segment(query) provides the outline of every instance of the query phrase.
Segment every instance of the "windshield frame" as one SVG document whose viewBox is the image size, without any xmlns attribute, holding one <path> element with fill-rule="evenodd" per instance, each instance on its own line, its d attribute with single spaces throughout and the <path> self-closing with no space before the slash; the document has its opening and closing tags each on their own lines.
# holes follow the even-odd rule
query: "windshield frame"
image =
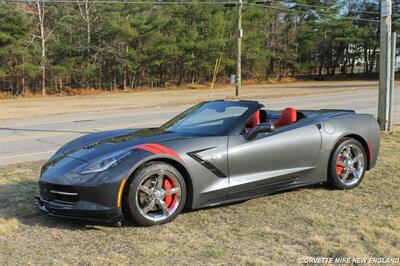
<svg viewBox="0 0 400 266">
<path fill-rule="evenodd" d="M 166 130 L 168 131 L 175 132 L 168 129 L 172 126 L 178 121 L 182 119 L 186 116 L 190 114 L 190 113 L 206 104 L 211 103 L 219 102 L 224 103 L 233 103 L 237 106 L 247 107 L 247 110 L 241 115 L 234 120 L 227 128 L 220 132 L 216 134 L 212 134 L 199 132 L 187 132 L 181 131 L 183 132 L 176 131 L 176 133 L 179 133 L 187 135 L 212 136 L 222 136 L 231 135 L 232 133 L 236 134 L 240 134 L 240 127 L 244 127 L 244 125 L 248 118 L 257 110 L 264 106 L 255 101 L 231 101 L 217 100 L 215 101 L 208 101 L 202 102 L 191 107 L 176 116 L 160 126 L 160 129 Z"/>
</svg>

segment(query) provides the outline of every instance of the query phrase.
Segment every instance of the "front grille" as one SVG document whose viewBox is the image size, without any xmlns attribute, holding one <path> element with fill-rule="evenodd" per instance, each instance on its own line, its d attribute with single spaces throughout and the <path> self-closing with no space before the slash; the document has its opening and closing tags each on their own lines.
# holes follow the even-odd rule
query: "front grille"
<svg viewBox="0 0 400 266">
<path fill-rule="evenodd" d="M 39 184 L 40 190 L 40 194 L 43 199 L 49 201 L 59 201 L 65 203 L 75 203 L 79 201 L 79 196 L 78 194 L 72 187 L 63 185 L 58 185 L 44 182 L 40 181 Z"/>
</svg>

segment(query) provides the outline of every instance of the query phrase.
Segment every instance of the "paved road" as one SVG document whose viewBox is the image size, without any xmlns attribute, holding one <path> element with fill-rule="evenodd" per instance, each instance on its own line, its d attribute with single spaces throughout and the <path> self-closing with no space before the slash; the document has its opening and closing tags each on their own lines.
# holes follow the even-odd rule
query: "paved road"
<svg viewBox="0 0 400 266">
<path fill-rule="evenodd" d="M 182 105 L 168 108 L 151 108 L 133 111 L 129 112 L 125 111 L 119 111 L 77 115 L 61 116 L 49 118 L 41 118 L 25 120 L 9 121 L 0 121 L 0 165 L 4 165 L 22 162 L 46 159 L 52 155 L 57 149 L 70 140 L 88 133 L 105 130 L 121 128 L 139 128 L 159 125 L 189 107 L 188 105 Z M 350 91 L 343 93 L 334 93 L 296 97 L 278 98 L 262 101 L 269 109 L 280 109 L 289 106 L 304 109 L 336 108 L 347 109 L 354 109 L 359 113 L 368 113 L 376 115 L 377 103 L 377 90 L 368 90 L 366 91 Z M 400 123 L 400 113 L 399 94 L 397 90 L 395 100 L 394 116 L 396 124 Z"/>
</svg>

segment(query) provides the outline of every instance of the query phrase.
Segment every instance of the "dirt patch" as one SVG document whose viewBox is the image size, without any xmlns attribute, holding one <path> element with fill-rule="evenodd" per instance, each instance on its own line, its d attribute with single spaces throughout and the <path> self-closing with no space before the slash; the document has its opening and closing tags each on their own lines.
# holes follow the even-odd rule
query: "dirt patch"
<svg viewBox="0 0 400 266">
<path fill-rule="evenodd" d="M 229 263 L 258 265 L 263 264 L 272 264 L 277 265 L 298 263 L 299 258 L 306 256 L 367 257 L 400 257 L 400 166 L 398 162 L 400 158 L 400 132 L 383 133 L 381 151 L 376 168 L 367 173 L 361 185 L 355 189 L 346 191 L 330 190 L 321 185 L 289 191 L 222 207 L 207 209 L 184 213 L 173 222 L 166 225 L 147 228 L 125 226 L 121 228 L 93 225 L 61 219 L 52 218 L 40 213 L 33 203 L 33 197 L 38 194 L 37 177 L 42 162 L 14 165 L 0 168 L 0 265 L 33 264 L 37 265 L 60 264 L 147 264 L 162 265 L 169 264 L 188 265 Z"/>
</svg>

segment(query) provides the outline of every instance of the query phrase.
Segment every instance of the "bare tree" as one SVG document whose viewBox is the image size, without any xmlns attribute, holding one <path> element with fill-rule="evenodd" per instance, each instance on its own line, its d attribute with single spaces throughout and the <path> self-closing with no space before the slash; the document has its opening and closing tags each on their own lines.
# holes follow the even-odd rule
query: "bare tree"
<svg viewBox="0 0 400 266">
<path fill-rule="evenodd" d="M 77 0 L 77 3 L 82 17 L 86 23 L 87 46 L 87 50 L 89 53 L 90 48 L 91 38 L 91 27 L 93 22 L 94 22 L 98 19 L 100 14 L 98 14 L 95 18 L 91 9 L 92 9 L 94 5 L 92 2 L 91 4 L 89 0 Z"/>
<path fill-rule="evenodd" d="M 54 31 L 58 26 L 66 17 L 66 16 L 62 17 L 54 26 L 50 31 L 46 32 L 46 15 L 45 2 L 41 0 L 35 0 L 37 12 L 36 13 L 38 19 L 39 31 L 39 35 L 33 35 L 32 41 L 36 40 L 34 39 L 39 39 L 41 43 L 41 60 L 40 64 L 42 75 L 42 82 L 41 91 L 43 96 L 46 95 L 46 49 L 47 51 L 46 45 L 48 40 L 52 35 Z"/>
<path fill-rule="evenodd" d="M 46 40 L 45 31 L 44 27 L 45 27 L 44 23 L 45 17 L 45 7 L 44 2 L 37 0 L 36 1 L 38 19 L 39 23 L 40 33 L 39 37 L 41 41 L 41 60 L 40 65 L 42 73 L 42 85 L 41 92 L 42 90 L 42 95 L 46 95 L 46 69 L 45 65 L 46 55 Z"/>
</svg>

